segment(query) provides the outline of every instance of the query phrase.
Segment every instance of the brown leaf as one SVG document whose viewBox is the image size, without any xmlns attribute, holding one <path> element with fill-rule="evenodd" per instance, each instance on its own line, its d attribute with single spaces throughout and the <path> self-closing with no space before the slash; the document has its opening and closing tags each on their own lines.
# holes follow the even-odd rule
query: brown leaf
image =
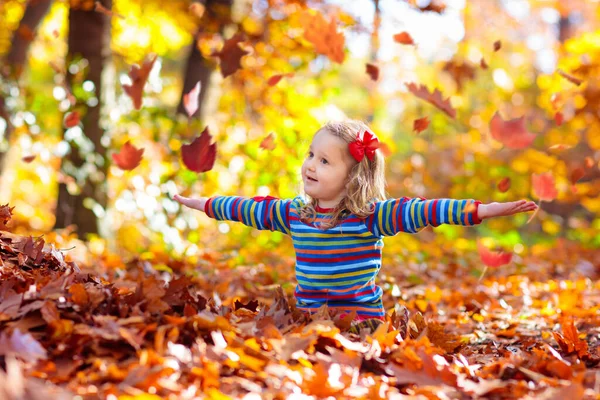
<svg viewBox="0 0 600 400">
<path fill-rule="evenodd" d="M 371 80 L 376 81 L 379 79 L 379 69 L 376 65 L 369 63 L 367 63 L 366 66 L 366 73 L 370 76 Z"/>
<path fill-rule="evenodd" d="M 482 69 L 488 69 L 488 65 L 483 57 L 482 57 L 480 61 L 480 65 Z"/>
<path fill-rule="evenodd" d="M 36 155 L 30 155 L 26 156 L 24 156 L 20 159 L 24 162 L 27 163 L 31 163 L 36 157 Z"/>
<path fill-rule="evenodd" d="M 427 325 L 427 337 L 431 342 L 433 344 L 441 348 L 447 353 L 454 353 L 457 349 L 463 345 L 460 336 L 455 335 L 446 333 L 443 326 L 436 322 L 429 322 Z"/>
<path fill-rule="evenodd" d="M 327 22 L 321 13 L 317 12 L 316 13 L 306 10 L 300 15 L 300 22 L 304 30 L 304 38 L 315 46 L 316 52 L 326 56 L 332 61 L 341 64 L 345 58 L 344 45 L 345 47 L 345 37 L 343 33 L 337 31 L 337 24 L 334 18 Z"/>
<path fill-rule="evenodd" d="M 511 179 L 508 177 L 506 177 L 504 178 L 498 182 L 497 187 L 500 192 L 504 193 L 508 191 L 510 189 L 511 185 Z"/>
<path fill-rule="evenodd" d="M 137 149 L 135 146 L 131 145 L 128 140 L 119 151 L 121 152 L 112 154 L 113 160 L 118 167 L 123 170 L 131 170 L 137 167 L 141 162 L 144 152 L 144 148 Z"/>
<path fill-rule="evenodd" d="M 241 58 L 250 53 L 250 52 L 240 47 L 240 43 L 244 40 L 244 36 L 241 32 L 237 32 L 233 37 L 225 41 L 223 48 L 219 52 L 213 53 L 213 56 L 219 57 L 222 76 L 225 78 L 233 74 L 241 68 Z"/>
<path fill-rule="evenodd" d="M 271 151 L 272 150 L 276 147 L 275 140 L 275 135 L 272 131 L 264 138 L 262 140 L 259 147 L 263 149 Z"/>
<path fill-rule="evenodd" d="M 132 99 L 135 109 L 138 110 L 142 108 L 142 100 L 144 87 L 155 62 L 158 57 L 155 55 L 150 55 L 143 63 L 141 67 L 135 64 L 131 66 L 129 73 L 129 77 L 132 81 L 131 85 L 123 85 L 123 88 L 126 94 Z"/>
<path fill-rule="evenodd" d="M 476 74 L 475 69 L 470 63 L 466 62 L 462 62 L 455 60 L 451 60 L 444 65 L 443 71 L 448 72 L 456 83 L 458 91 L 462 90 L 462 87 L 465 82 L 474 79 Z"/>
<path fill-rule="evenodd" d="M 572 184 L 576 184 L 579 180 L 584 177 L 586 172 L 584 168 L 585 167 L 576 167 L 571 173 L 570 180 Z"/>
<path fill-rule="evenodd" d="M 493 43 L 493 51 L 496 52 L 500 50 L 502 46 L 502 44 L 500 40 L 498 40 Z"/>
<path fill-rule="evenodd" d="M 17 33 L 23 40 L 28 41 L 33 41 L 35 38 L 35 33 L 28 25 L 24 24 L 21 24 L 17 30 Z"/>
<path fill-rule="evenodd" d="M 414 83 L 409 83 L 406 85 L 409 91 L 418 97 L 432 104 L 452 118 L 454 119 L 456 116 L 456 110 L 452 106 L 449 100 L 449 98 L 445 100 L 442 99 L 442 93 L 436 88 L 433 93 L 429 92 L 426 86 L 422 85 L 418 85 Z"/>
<path fill-rule="evenodd" d="M 208 171 L 213 168 L 216 157 L 217 146 L 216 143 L 210 144 L 211 137 L 207 126 L 200 135 L 191 143 L 186 145 L 182 145 L 181 150 L 182 159 L 185 166 L 190 170 L 199 173 Z"/>
<path fill-rule="evenodd" d="M 198 109 L 199 105 L 199 98 L 201 86 L 201 82 L 199 80 L 194 87 L 190 91 L 190 92 L 184 95 L 183 98 L 184 107 L 187 113 L 190 118 L 195 114 Z"/>
<path fill-rule="evenodd" d="M 17 327 L 10 335 L 6 330 L 0 334 L 0 355 L 7 355 L 11 354 L 27 362 L 34 363 L 41 359 L 47 359 L 47 354 L 46 350 L 29 332 L 21 333 Z"/>
<path fill-rule="evenodd" d="M 413 130 L 417 133 L 419 133 L 425 130 L 429 126 L 430 122 L 428 117 L 427 116 L 414 120 L 413 126 Z"/>
<path fill-rule="evenodd" d="M 414 45 L 414 41 L 410 34 L 407 32 L 403 31 L 393 36 L 394 41 L 401 44 L 410 45 Z"/>
<path fill-rule="evenodd" d="M 490 132 L 492 137 L 502 143 L 507 147 L 513 149 L 521 149 L 530 145 L 537 136 L 527 131 L 525 124 L 525 116 L 510 120 L 503 120 L 497 111 L 490 122 Z"/>
<path fill-rule="evenodd" d="M 572 83 L 573 83 L 578 86 L 582 84 L 583 80 L 575 77 L 565 72 L 560 69 L 557 69 L 558 74 Z"/>
</svg>

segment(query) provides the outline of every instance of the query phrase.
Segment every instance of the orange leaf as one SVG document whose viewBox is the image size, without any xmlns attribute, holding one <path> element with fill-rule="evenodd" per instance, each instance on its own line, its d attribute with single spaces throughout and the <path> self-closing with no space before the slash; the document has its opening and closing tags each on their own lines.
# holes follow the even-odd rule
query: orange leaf
<svg viewBox="0 0 600 400">
<path fill-rule="evenodd" d="M 195 114 L 198 109 L 199 103 L 198 105 L 201 83 L 199 80 L 194 87 L 190 91 L 190 92 L 184 95 L 183 98 L 184 107 L 187 113 L 190 118 Z"/>
<path fill-rule="evenodd" d="M 512 253 L 504 252 L 495 252 L 488 249 L 479 242 L 478 243 L 478 250 L 481 260 L 487 267 L 496 268 L 506 264 L 510 263 L 512 259 Z"/>
<path fill-rule="evenodd" d="M 555 110 L 561 107 L 559 105 L 562 101 L 562 97 L 561 93 L 553 93 L 551 96 L 550 101 L 552 106 Z"/>
<path fill-rule="evenodd" d="M 144 150 L 144 148 L 138 149 L 132 145 L 127 141 L 121 149 L 119 153 L 112 154 L 113 160 L 118 167 L 123 170 L 131 170 L 135 168 L 140 164 Z"/>
<path fill-rule="evenodd" d="M 393 37 L 394 41 L 401 44 L 410 45 L 414 45 L 414 41 L 410 34 L 404 31 L 402 32 L 394 35 Z"/>
<path fill-rule="evenodd" d="M 80 121 L 80 115 L 78 111 L 74 111 L 65 115 L 64 122 L 64 126 L 67 128 L 72 128 L 78 125 Z"/>
<path fill-rule="evenodd" d="M 583 80 L 575 77 L 565 72 L 560 69 L 557 69 L 558 74 L 572 83 L 573 83 L 578 86 L 583 82 Z"/>
<path fill-rule="evenodd" d="M 26 156 L 22 157 L 22 161 L 26 163 L 30 163 L 34 160 L 36 156 L 34 155 L 28 155 L 30 156 Z"/>
<path fill-rule="evenodd" d="M 244 40 L 244 36 L 241 32 L 237 32 L 233 37 L 225 41 L 223 48 L 218 52 L 212 54 L 220 59 L 221 72 L 224 78 L 225 78 L 233 74 L 241 68 L 241 58 L 250 53 L 250 52 L 240 47 L 240 43 Z"/>
<path fill-rule="evenodd" d="M 380 141 L 379 145 L 378 150 L 380 150 L 384 156 L 384 157 L 388 157 L 389 156 L 393 153 L 390 147 L 384 142 Z"/>
<path fill-rule="evenodd" d="M 499 191 L 503 193 L 507 192 L 510 188 L 511 184 L 511 180 L 509 177 L 505 177 L 498 183 L 497 187 Z"/>
<path fill-rule="evenodd" d="M 277 74 L 270 77 L 267 82 L 269 86 L 274 86 L 284 77 L 292 77 L 293 75 L 293 73 L 289 73 L 285 74 Z"/>
<path fill-rule="evenodd" d="M 275 141 L 274 143 L 275 136 L 273 132 L 271 132 L 262 140 L 260 144 L 260 148 L 267 150 L 273 150 L 276 146 Z"/>
<path fill-rule="evenodd" d="M 213 168 L 216 157 L 216 151 L 217 147 L 216 143 L 210 144 L 211 137 L 207 126 L 200 135 L 191 144 L 182 145 L 181 150 L 182 159 L 185 166 L 192 171 L 199 173 L 208 171 Z"/>
<path fill-rule="evenodd" d="M 82 306 L 88 304 L 89 297 L 85 288 L 83 284 L 79 283 L 74 283 L 76 284 L 71 285 L 68 290 L 71 295 L 71 300 L 76 304 Z"/>
<path fill-rule="evenodd" d="M 493 46 L 494 52 L 496 52 L 500 50 L 502 46 L 502 44 L 500 40 L 498 40 L 494 42 Z"/>
<path fill-rule="evenodd" d="M 495 140 L 499 141 L 509 148 L 514 149 L 521 149 L 530 145 L 537 136 L 527 131 L 525 124 L 525 117 L 523 116 L 515 119 L 504 121 L 498 112 L 496 112 L 490 122 L 490 131 L 491 135 Z"/>
<path fill-rule="evenodd" d="M 442 99 L 442 93 L 437 89 L 432 93 L 429 92 L 426 86 L 422 85 L 418 85 L 414 83 L 409 83 L 406 85 L 409 91 L 418 97 L 432 104 L 452 118 L 456 118 L 456 110 L 452 106 L 449 100 L 449 98 L 445 100 Z"/>
<path fill-rule="evenodd" d="M 429 126 L 430 122 L 427 116 L 425 117 L 414 120 L 413 126 L 413 130 L 418 133 L 422 132 L 424 130 Z"/>
<path fill-rule="evenodd" d="M 366 73 L 370 76 L 371 80 L 376 81 L 379 79 L 379 69 L 376 65 L 369 63 L 367 63 L 366 66 Z"/>
<path fill-rule="evenodd" d="M 558 125 L 556 126 L 560 126 L 563 124 L 564 118 L 563 114 L 560 112 L 556 112 L 555 116 L 554 117 L 555 123 Z"/>
<path fill-rule="evenodd" d="M 555 186 L 554 178 L 551 172 L 540 174 L 532 174 L 532 185 L 534 194 L 542 201 L 550 201 L 554 200 L 557 196 L 557 190 Z"/>
<path fill-rule="evenodd" d="M 143 89 L 155 62 L 157 58 L 157 55 L 152 55 L 144 61 L 141 67 L 137 65 L 132 65 L 128 74 L 132 82 L 131 85 L 123 85 L 124 92 L 133 100 L 134 108 L 137 110 L 141 109 L 142 103 Z"/>
<path fill-rule="evenodd" d="M 300 22 L 304 30 L 304 38 L 314 45 L 317 53 L 325 55 L 331 60 L 339 64 L 343 63 L 345 56 L 344 50 L 345 42 L 345 37 L 343 33 L 337 31 L 337 24 L 334 18 L 328 23 L 320 13 L 313 14 L 306 10 L 300 17 Z"/>
</svg>

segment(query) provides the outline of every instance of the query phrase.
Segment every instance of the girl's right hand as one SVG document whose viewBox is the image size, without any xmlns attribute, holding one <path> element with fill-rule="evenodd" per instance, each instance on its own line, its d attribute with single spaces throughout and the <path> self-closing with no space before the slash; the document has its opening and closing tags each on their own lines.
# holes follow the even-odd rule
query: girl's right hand
<svg viewBox="0 0 600 400">
<path fill-rule="evenodd" d="M 173 199 L 179 203 L 190 208 L 198 210 L 204 212 L 204 208 L 207 200 L 209 199 L 205 197 L 202 197 L 195 199 L 190 198 L 182 196 L 181 196 L 177 194 L 173 196 Z"/>
</svg>

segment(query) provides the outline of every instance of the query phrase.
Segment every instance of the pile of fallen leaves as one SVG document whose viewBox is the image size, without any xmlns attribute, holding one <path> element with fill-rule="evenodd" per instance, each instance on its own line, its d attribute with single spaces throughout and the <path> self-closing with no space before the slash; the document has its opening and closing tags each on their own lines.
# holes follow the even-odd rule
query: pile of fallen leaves
<svg viewBox="0 0 600 400">
<path fill-rule="evenodd" d="M 99 257 L 96 265 L 77 265 L 41 238 L 21 237 L 0 231 L 0 399 L 124 398 L 245 398 L 249 399 L 301 397 L 390 398 L 412 395 L 421 398 L 534 398 L 538 399 L 595 398 L 598 389 L 599 285 L 593 280 L 600 266 L 598 251 L 565 252 L 572 268 L 565 268 L 556 251 L 545 262 L 546 280 L 542 282 L 540 269 L 532 268 L 532 273 L 497 274 L 479 283 L 473 275 L 457 273 L 457 265 L 433 266 L 421 275 L 425 281 L 411 283 L 406 277 L 411 264 L 381 271 L 388 311 L 387 323 L 372 333 L 363 331 L 360 336 L 347 332 L 350 321 L 333 315 L 325 306 L 310 318 L 295 309 L 292 296 L 253 266 L 224 267 L 219 263 L 229 255 L 208 253 L 194 266 L 184 266 L 181 261 L 161 259 L 174 272 L 170 274 L 141 258 L 115 268 L 108 268 L 109 260 Z M 586 277 L 574 277 L 575 268 L 584 268 Z"/>
</svg>

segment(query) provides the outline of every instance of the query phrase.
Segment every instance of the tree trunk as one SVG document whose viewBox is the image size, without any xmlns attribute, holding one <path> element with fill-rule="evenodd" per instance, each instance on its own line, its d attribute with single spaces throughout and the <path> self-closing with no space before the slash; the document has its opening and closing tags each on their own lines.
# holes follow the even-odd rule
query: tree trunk
<svg viewBox="0 0 600 400">
<path fill-rule="evenodd" d="M 78 110 L 82 116 L 83 133 L 82 137 L 69 138 L 70 152 L 65 156 L 61 167 L 63 175 L 74 179 L 77 184 L 60 182 L 56 214 L 55 228 L 63 228 L 73 224 L 77 225 L 79 237 L 85 239 L 86 234 L 98 234 L 98 219 L 91 207 L 100 207 L 98 211 L 104 212 L 107 203 L 106 184 L 107 163 L 106 158 L 106 149 L 101 143 L 101 138 L 104 132 L 100 126 L 100 106 L 102 102 L 102 84 L 101 77 L 109 46 L 109 18 L 101 13 L 71 8 L 69 12 L 69 25 L 67 67 L 81 58 L 88 62 L 84 79 L 93 82 L 97 101 L 96 106 L 88 106 L 83 102 L 78 102 L 74 108 Z M 67 83 L 71 87 L 82 83 L 75 82 L 71 73 L 67 71 Z M 112 0 L 101 0 L 102 5 L 107 8 L 111 8 Z M 85 143 L 94 145 L 91 151 L 86 148 Z"/>
</svg>

